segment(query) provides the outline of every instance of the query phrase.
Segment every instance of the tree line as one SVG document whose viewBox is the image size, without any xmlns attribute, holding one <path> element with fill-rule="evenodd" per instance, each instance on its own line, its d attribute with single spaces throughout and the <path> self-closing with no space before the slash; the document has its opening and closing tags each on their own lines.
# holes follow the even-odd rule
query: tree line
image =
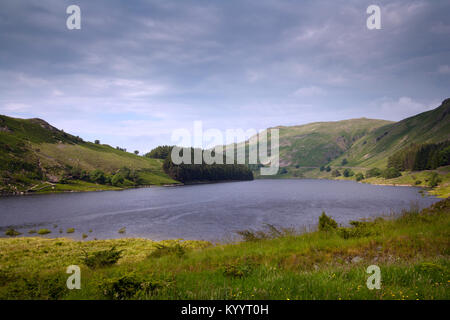
<svg viewBox="0 0 450 320">
<path fill-rule="evenodd" d="M 240 164 L 206 164 L 202 158 L 202 164 L 174 164 L 171 158 L 171 154 L 173 146 L 159 146 L 145 155 L 148 157 L 153 158 L 164 159 L 163 168 L 166 173 L 173 179 L 181 182 L 208 181 L 241 180 L 253 180 L 253 173 L 247 165 Z M 191 159 L 194 159 L 194 152 L 197 150 L 193 148 L 188 148 L 191 153 Z M 183 148 L 180 152 L 181 157 L 183 154 Z M 225 155 L 223 155 L 224 162 L 225 163 Z M 204 150 L 200 150 L 203 154 Z M 214 157 L 214 152 L 212 154 Z"/>
<path fill-rule="evenodd" d="M 400 171 L 407 171 L 405 170 L 413 171 L 432 170 L 442 166 L 450 165 L 450 139 L 444 142 L 418 145 L 415 144 L 397 152 L 395 154 L 388 158 L 388 168 L 394 168 Z"/>
</svg>

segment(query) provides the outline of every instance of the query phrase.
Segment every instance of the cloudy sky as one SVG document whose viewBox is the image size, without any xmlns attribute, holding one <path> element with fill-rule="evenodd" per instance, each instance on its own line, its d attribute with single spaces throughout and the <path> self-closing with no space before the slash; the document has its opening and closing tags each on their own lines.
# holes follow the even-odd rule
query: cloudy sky
<svg viewBox="0 0 450 320">
<path fill-rule="evenodd" d="M 443 99 L 450 96 L 450 2 L 446 0 L 367 1 L 363 0 L 298 1 L 288 0 L 182 0 L 119 1 L 115 0 L 42 0 L 38 1 L 0 0 L 0 114 L 24 118 L 39 117 L 64 130 L 89 140 L 99 139 L 104 143 L 144 152 L 159 144 L 169 144 L 172 131 L 178 128 L 192 129 L 193 121 L 202 120 L 204 128 L 230 129 L 237 128 L 246 129 L 363 117 L 397 120 L 438 106 Z M 66 8 L 73 3 L 81 7 L 81 30 L 68 30 L 66 26 Z M 381 30 L 368 30 L 366 26 L 366 8 L 372 4 L 381 6 Z"/>
</svg>

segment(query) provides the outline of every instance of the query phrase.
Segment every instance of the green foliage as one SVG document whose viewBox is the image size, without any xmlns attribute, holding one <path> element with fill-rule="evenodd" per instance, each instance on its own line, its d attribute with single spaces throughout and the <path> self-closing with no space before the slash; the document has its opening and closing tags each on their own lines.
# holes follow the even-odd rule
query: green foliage
<svg viewBox="0 0 450 320">
<path fill-rule="evenodd" d="M 336 177 L 341 176 L 341 174 L 339 170 L 337 169 L 336 169 L 332 171 L 331 174 L 332 177 Z"/>
<path fill-rule="evenodd" d="M 159 258 L 163 256 L 172 255 L 176 256 L 180 258 L 184 257 L 186 253 L 186 249 L 181 245 L 177 242 L 176 244 L 172 246 L 168 246 L 163 244 L 156 244 L 155 246 L 155 250 L 150 253 L 149 257 L 152 258 Z"/>
<path fill-rule="evenodd" d="M 354 176 L 354 172 L 350 169 L 346 168 L 345 170 L 344 168 L 343 175 L 345 177 L 349 177 Z"/>
<path fill-rule="evenodd" d="M 264 224 L 264 229 L 255 231 L 250 229 L 242 230 L 235 232 L 243 239 L 241 240 L 251 242 L 276 238 L 293 235 L 296 232 L 291 228 L 280 228 L 275 226 L 271 224 Z"/>
<path fill-rule="evenodd" d="M 117 231 L 119 232 L 117 233 L 121 234 L 125 234 L 126 232 L 126 227 L 123 227 Z"/>
<path fill-rule="evenodd" d="M 117 250 L 114 245 L 111 249 L 98 251 L 89 254 L 85 251 L 84 254 L 83 261 L 85 265 L 92 269 L 100 268 L 110 266 L 115 264 L 121 257 L 123 250 Z"/>
<path fill-rule="evenodd" d="M 420 145 L 414 144 L 406 148 L 404 148 L 392 155 L 388 160 L 388 167 L 393 167 L 400 171 L 410 170 L 418 171 L 435 169 L 441 166 L 450 165 L 450 139 L 444 142 L 424 144 Z"/>
<path fill-rule="evenodd" d="M 60 274 L 54 275 L 44 275 L 32 274 L 31 276 L 14 279 L 13 284 L 8 293 L 8 297 L 2 297 L 8 299 L 25 300 L 33 299 L 54 300 L 63 297 L 67 289 L 64 276 Z"/>
<path fill-rule="evenodd" d="M 47 229 L 44 228 L 44 229 L 37 230 L 39 231 L 37 232 L 39 235 L 43 235 L 51 233 L 51 231 Z"/>
<path fill-rule="evenodd" d="M 6 232 L 5 231 L 5 235 L 10 236 L 16 236 L 21 235 L 21 233 L 12 228 L 8 228 Z"/>
<path fill-rule="evenodd" d="M 326 231 L 336 230 L 338 226 L 337 222 L 333 219 L 325 214 L 325 212 L 322 212 L 321 216 L 319 218 L 319 222 L 318 227 L 319 231 Z"/>
<path fill-rule="evenodd" d="M 329 166 L 328 165 L 325 169 L 326 172 L 330 172 L 331 171 L 331 167 Z"/>
<path fill-rule="evenodd" d="M 382 171 L 382 175 L 381 176 L 386 179 L 390 179 L 395 178 L 401 176 L 401 175 L 400 171 L 396 168 L 392 167 L 388 168 L 386 168 L 386 169 Z"/>
<path fill-rule="evenodd" d="M 68 234 L 73 233 L 75 232 L 75 229 L 73 228 L 68 228 L 66 231 L 66 233 L 70 233 Z"/>
<path fill-rule="evenodd" d="M 163 168 L 166 173 L 173 179 L 181 182 L 204 181 L 213 181 L 236 180 L 253 180 L 253 174 L 248 166 L 240 164 L 206 164 L 203 160 L 202 164 L 184 164 L 176 165 L 172 162 L 170 154 L 169 157 L 164 161 Z M 205 152 L 202 150 L 189 148 L 191 155 L 191 160 L 194 160 L 194 152 Z M 181 150 L 181 155 L 185 150 Z"/>
<path fill-rule="evenodd" d="M 441 182 L 442 182 L 441 178 L 439 176 L 436 172 L 431 172 L 431 177 L 429 179 L 428 183 L 429 187 L 435 187 Z"/>
<path fill-rule="evenodd" d="M 224 265 L 223 268 L 223 275 L 227 277 L 236 278 L 243 278 L 247 277 L 252 273 L 255 268 L 255 263 L 250 259 L 243 259 L 243 261 L 235 263 L 229 263 Z"/>
<path fill-rule="evenodd" d="M 355 180 L 359 182 L 360 181 L 366 178 L 364 176 L 362 173 L 357 173 L 355 176 Z"/>
<path fill-rule="evenodd" d="M 133 273 L 128 273 L 124 275 L 119 277 L 109 278 L 104 279 L 99 286 L 99 288 L 103 294 L 107 299 L 114 300 L 122 300 L 134 298 L 145 298 L 151 295 L 154 291 L 168 285 L 160 281 L 156 281 L 146 278 L 137 275 Z"/>
<path fill-rule="evenodd" d="M 344 166 L 348 164 L 348 161 L 345 157 L 343 160 L 342 158 L 341 165 Z"/>
<path fill-rule="evenodd" d="M 288 172 L 289 171 L 285 168 L 281 168 L 279 171 L 279 174 L 287 174 Z"/>
<path fill-rule="evenodd" d="M 90 181 L 95 183 L 104 184 L 106 181 L 105 173 L 101 170 L 97 169 L 91 172 L 90 171 L 89 177 Z"/>
<path fill-rule="evenodd" d="M 372 168 L 366 171 L 366 178 L 377 177 L 381 176 L 382 172 L 379 168 L 375 167 L 373 168 Z"/>
<path fill-rule="evenodd" d="M 145 157 L 153 158 L 158 159 L 164 159 L 168 158 L 170 154 L 173 147 L 174 146 L 169 146 L 165 145 L 163 146 L 159 146 L 150 151 L 149 153 L 145 154 Z"/>
</svg>

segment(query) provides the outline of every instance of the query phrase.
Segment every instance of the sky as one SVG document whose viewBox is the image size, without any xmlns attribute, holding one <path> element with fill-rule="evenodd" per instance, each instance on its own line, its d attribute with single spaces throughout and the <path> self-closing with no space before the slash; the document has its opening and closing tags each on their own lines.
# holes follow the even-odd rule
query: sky
<svg viewBox="0 0 450 320">
<path fill-rule="evenodd" d="M 421 1 L 417 0 L 371 1 L 359 0 L 313 0 L 309 1 L 277 0 L 151 0 L 147 1 L 89 0 L 42 0 L 38 1 L 0 0 L 0 114 L 22 118 L 42 118 L 56 127 L 90 141 L 97 139 L 104 143 L 145 153 L 158 145 L 171 144 L 172 131 L 182 128 L 193 130 L 193 121 L 202 121 L 204 129 L 261 129 L 281 125 L 297 125 L 319 121 L 333 121 L 361 117 L 397 120 L 437 107 L 450 93 L 450 0 Z M 381 30 L 369 30 L 366 25 L 368 6 L 373 4 L 381 7 Z M 81 30 L 68 30 L 66 8 L 77 4 L 81 10 Z"/>
</svg>

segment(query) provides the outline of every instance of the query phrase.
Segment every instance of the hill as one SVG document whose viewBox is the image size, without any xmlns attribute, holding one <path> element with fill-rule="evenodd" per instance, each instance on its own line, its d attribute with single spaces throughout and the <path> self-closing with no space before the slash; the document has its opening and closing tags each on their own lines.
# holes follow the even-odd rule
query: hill
<svg viewBox="0 0 450 320">
<path fill-rule="evenodd" d="M 361 137 L 356 141 L 352 145 L 348 150 L 329 164 L 334 165 L 339 165 L 345 157 L 349 166 L 373 167 L 376 166 L 382 167 L 387 165 L 388 157 L 392 155 L 396 152 L 413 144 L 419 144 L 443 142 L 450 139 L 450 99 L 445 99 L 438 108 L 408 118 L 395 123 L 386 124 Z"/>
<path fill-rule="evenodd" d="M 177 183 L 162 171 L 162 160 L 141 157 L 110 146 L 86 142 L 80 138 L 69 134 L 52 126 L 43 120 L 39 119 L 19 119 L 0 115 L 0 192 L 5 193 L 31 191 L 51 191 L 106 189 L 112 189 L 140 185 L 156 185 Z M 118 174 L 115 183 L 111 183 L 111 179 Z"/>
<path fill-rule="evenodd" d="M 361 118 L 331 122 L 319 122 L 298 126 L 291 126 L 287 127 L 281 126 L 276 128 L 280 129 L 280 166 L 286 166 L 317 167 L 328 163 L 343 154 L 350 149 L 357 140 L 371 133 L 380 127 L 390 124 L 391 121 Z"/>
</svg>

